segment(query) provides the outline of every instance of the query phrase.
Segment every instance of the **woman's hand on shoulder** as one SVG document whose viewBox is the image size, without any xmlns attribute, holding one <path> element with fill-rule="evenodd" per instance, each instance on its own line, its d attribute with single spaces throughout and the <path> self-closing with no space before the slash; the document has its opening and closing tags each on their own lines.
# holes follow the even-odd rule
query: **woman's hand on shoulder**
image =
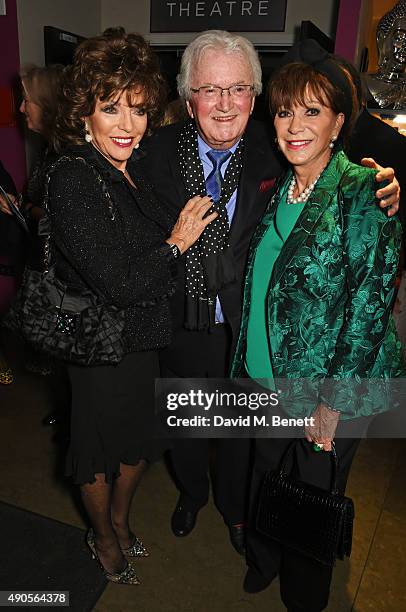
<svg viewBox="0 0 406 612">
<path fill-rule="evenodd" d="M 305 433 L 307 441 L 322 445 L 322 450 L 327 451 L 331 451 L 332 447 L 332 442 L 334 438 L 340 415 L 340 412 L 332 410 L 327 404 L 319 403 L 311 416 L 313 424 L 305 427 Z"/>
<path fill-rule="evenodd" d="M 210 223 L 218 216 L 218 212 L 214 212 L 207 214 L 213 203 L 209 196 L 193 196 L 186 204 L 180 213 L 171 234 L 167 240 L 167 243 L 176 244 L 180 250 L 182 254 L 191 246 L 196 242 L 206 227 Z"/>
<path fill-rule="evenodd" d="M 399 210 L 400 191 L 400 187 L 394 171 L 391 167 L 384 168 L 377 163 L 373 158 L 364 158 L 360 161 L 363 166 L 378 170 L 376 176 L 376 180 L 379 184 L 384 181 L 388 181 L 388 185 L 377 190 L 376 196 L 380 201 L 381 208 L 388 208 L 388 216 L 393 216 Z"/>
</svg>

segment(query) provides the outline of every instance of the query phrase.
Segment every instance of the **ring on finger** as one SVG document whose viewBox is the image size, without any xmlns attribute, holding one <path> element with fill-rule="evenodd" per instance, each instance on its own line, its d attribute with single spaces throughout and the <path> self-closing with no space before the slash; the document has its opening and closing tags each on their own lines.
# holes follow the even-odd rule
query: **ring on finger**
<svg viewBox="0 0 406 612">
<path fill-rule="evenodd" d="M 324 444 L 322 443 L 318 443 L 314 442 L 312 447 L 315 452 L 319 452 L 323 450 L 324 448 Z"/>
</svg>

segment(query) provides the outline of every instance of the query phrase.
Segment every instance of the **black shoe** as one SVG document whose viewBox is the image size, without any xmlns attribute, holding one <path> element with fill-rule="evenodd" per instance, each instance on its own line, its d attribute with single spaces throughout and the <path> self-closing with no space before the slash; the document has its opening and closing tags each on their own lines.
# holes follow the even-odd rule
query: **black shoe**
<svg viewBox="0 0 406 612">
<path fill-rule="evenodd" d="M 246 551 L 245 546 L 245 542 L 246 530 L 244 524 L 239 524 L 235 525 L 228 525 L 229 531 L 231 544 L 238 554 L 244 556 Z"/>
<path fill-rule="evenodd" d="M 196 523 L 197 515 L 200 510 L 193 509 L 180 503 L 178 503 L 176 507 L 172 516 L 171 522 L 171 526 L 173 534 L 177 537 L 184 537 L 188 535 L 193 529 Z"/>
<path fill-rule="evenodd" d="M 266 578 L 254 570 L 249 567 L 244 579 L 243 588 L 246 593 L 254 594 L 262 591 L 268 587 L 272 582 L 276 576 L 276 574 L 269 578 Z"/>
</svg>

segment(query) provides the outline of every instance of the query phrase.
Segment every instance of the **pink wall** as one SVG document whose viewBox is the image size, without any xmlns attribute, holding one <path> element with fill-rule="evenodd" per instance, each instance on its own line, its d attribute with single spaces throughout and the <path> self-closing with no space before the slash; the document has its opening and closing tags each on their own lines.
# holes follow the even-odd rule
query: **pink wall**
<svg viewBox="0 0 406 612">
<path fill-rule="evenodd" d="M 361 0 L 341 0 L 340 4 L 335 47 L 335 53 L 340 55 L 353 62 L 356 51 L 358 32 L 361 4 Z"/>
<path fill-rule="evenodd" d="M 7 16 L 0 15 L 0 85 L 9 87 L 14 85 L 18 79 L 18 73 L 20 68 L 18 30 L 17 17 L 16 0 L 6 0 L 6 4 Z M 18 127 L 0 127 L 0 159 L 15 181 L 18 190 L 20 190 L 26 179 L 26 166 L 24 142 L 22 132 Z"/>
</svg>

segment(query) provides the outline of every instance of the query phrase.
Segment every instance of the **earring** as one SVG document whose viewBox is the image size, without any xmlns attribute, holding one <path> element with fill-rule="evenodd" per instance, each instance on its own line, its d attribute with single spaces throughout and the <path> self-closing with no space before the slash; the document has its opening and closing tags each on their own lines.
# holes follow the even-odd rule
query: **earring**
<svg viewBox="0 0 406 612">
<path fill-rule="evenodd" d="M 92 142 L 92 135 L 91 135 L 87 124 L 85 122 L 85 141 L 88 143 Z"/>
<path fill-rule="evenodd" d="M 280 150 L 280 147 L 278 142 L 278 138 L 276 137 L 275 136 L 274 140 L 276 147 L 277 145 L 278 150 Z"/>
<path fill-rule="evenodd" d="M 331 142 L 329 144 L 330 149 L 333 149 L 335 145 L 335 140 L 336 142 L 337 138 L 338 137 L 334 136 L 331 138 Z"/>
<path fill-rule="evenodd" d="M 139 144 L 138 142 L 134 147 L 134 149 L 138 149 L 140 145 Z"/>
</svg>

